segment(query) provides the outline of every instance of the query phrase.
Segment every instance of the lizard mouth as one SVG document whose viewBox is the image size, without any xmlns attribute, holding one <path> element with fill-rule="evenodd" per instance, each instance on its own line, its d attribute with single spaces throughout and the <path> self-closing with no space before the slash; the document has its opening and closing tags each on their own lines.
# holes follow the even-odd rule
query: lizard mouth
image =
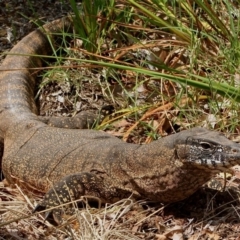
<svg viewBox="0 0 240 240">
<path fill-rule="evenodd" d="M 191 164 L 195 164 L 200 166 L 218 170 L 226 170 L 235 165 L 240 164 L 240 152 L 237 148 L 236 150 L 233 150 L 232 153 L 224 153 L 220 151 L 217 151 L 213 153 L 209 153 L 201 154 L 201 157 L 194 159 L 192 159 L 190 160 Z"/>
</svg>

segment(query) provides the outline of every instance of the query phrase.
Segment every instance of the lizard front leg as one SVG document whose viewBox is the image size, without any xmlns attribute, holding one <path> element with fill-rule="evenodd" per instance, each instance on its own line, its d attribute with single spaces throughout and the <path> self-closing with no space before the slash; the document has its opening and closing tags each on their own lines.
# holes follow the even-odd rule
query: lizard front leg
<svg viewBox="0 0 240 240">
<path fill-rule="evenodd" d="M 36 212 L 44 210 L 50 209 L 46 214 L 45 217 L 48 221 L 55 225 L 61 223 L 62 219 L 61 220 L 62 210 L 58 208 L 55 208 L 51 210 L 51 208 L 80 199 L 84 195 L 90 196 L 94 198 L 100 198 L 101 194 L 104 190 L 104 185 L 101 179 L 94 174 L 90 173 L 75 173 L 77 174 L 72 174 L 65 177 L 57 183 L 48 191 L 44 197 L 43 201 L 38 204 L 35 208 L 33 212 Z M 67 209 L 69 210 L 69 205 Z M 64 210 L 67 208 L 63 208 Z"/>
</svg>

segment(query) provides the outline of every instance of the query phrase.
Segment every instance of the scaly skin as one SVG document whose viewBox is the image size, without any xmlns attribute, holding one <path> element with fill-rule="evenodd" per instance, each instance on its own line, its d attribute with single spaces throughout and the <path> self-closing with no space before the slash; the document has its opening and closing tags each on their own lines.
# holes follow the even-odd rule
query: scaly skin
<svg viewBox="0 0 240 240">
<path fill-rule="evenodd" d="M 28 68 L 42 66 L 42 58 L 30 55 L 41 54 L 45 55 L 51 53 L 51 49 L 46 34 L 60 32 L 64 29 L 72 29 L 71 19 L 66 18 L 46 25 L 28 35 L 13 48 L 11 52 L 19 55 L 8 55 L 1 66 L 0 85 L 0 135 L 4 140 L 4 153 L 2 167 L 5 176 L 9 182 L 21 184 L 29 189 L 36 190 L 46 193 L 44 200 L 37 206 L 36 211 L 73 200 L 78 199 L 83 195 L 88 195 L 98 197 L 104 202 L 112 202 L 131 195 L 135 198 L 143 198 L 163 202 L 172 202 L 179 201 L 191 195 L 214 175 L 218 172 L 226 169 L 240 161 L 240 146 L 229 140 L 220 133 L 211 131 L 201 128 L 194 128 L 161 139 L 147 145 L 138 145 L 126 143 L 113 136 L 103 132 L 91 130 L 64 129 L 64 124 L 52 124 L 59 127 L 53 127 L 46 124 L 47 120 L 40 119 L 37 115 L 37 109 L 34 101 L 35 71 Z"/>
</svg>

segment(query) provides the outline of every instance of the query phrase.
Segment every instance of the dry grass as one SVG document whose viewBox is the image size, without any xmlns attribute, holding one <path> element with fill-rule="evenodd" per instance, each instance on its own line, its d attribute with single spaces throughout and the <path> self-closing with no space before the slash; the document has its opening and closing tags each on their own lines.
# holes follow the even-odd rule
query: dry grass
<svg viewBox="0 0 240 240">
<path fill-rule="evenodd" d="M 1 183 L 0 204 L 0 239 L 63 239 L 100 240 L 115 239 L 120 240 L 127 239 L 131 240 L 150 239 L 235 239 L 240 235 L 239 193 L 236 187 L 236 183 L 229 181 L 227 190 L 222 192 L 211 189 L 202 189 L 188 199 L 184 201 L 166 206 L 142 201 L 137 202 L 130 199 L 124 199 L 112 205 L 106 205 L 101 208 L 91 208 L 87 206 L 83 209 L 75 209 L 74 215 L 63 215 L 63 222 L 57 227 L 52 225 L 43 219 L 44 214 L 32 214 L 32 210 L 40 198 L 35 196 L 27 196 L 18 187 L 14 188 L 9 188 Z M 216 180 L 208 184 L 212 186 L 215 184 Z M 218 181 L 222 181 L 222 177 L 218 177 Z"/>
</svg>

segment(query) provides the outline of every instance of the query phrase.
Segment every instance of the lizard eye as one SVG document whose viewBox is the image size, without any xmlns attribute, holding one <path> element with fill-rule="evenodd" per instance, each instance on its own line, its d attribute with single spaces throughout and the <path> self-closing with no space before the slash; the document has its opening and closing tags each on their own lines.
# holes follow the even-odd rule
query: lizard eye
<svg viewBox="0 0 240 240">
<path fill-rule="evenodd" d="M 210 144 L 206 142 L 201 142 L 200 144 L 203 149 L 211 149 L 212 148 L 211 144 Z"/>
</svg>

